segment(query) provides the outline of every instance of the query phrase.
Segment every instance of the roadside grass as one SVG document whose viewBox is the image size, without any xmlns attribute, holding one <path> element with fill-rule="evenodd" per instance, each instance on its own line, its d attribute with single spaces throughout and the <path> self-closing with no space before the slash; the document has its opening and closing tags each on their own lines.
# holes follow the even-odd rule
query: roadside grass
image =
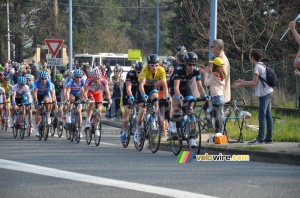
<svg viewBox="0 0 300 198">
<path fill-rule="evenodd" d="M 246 146 L 241 149 L 243 149 L 255 151 L 263 151 L 267 150 L 267 149 L 261 146 Z"/>
<path fill-rule="evenodd" d="M 281 119 L 275 119 L 274 127 L 273 140 L 273 141 L 278 142 L 300 142 L 300 124 L 299 119 L 296 115 L 294 116 L 290 116 L 279 114 L 274 114 L 273 112 L 273 115 L 280 118 Z M 246 127 L 249 125 L 254 125 L 258 126 L 258 111 L 250 111 L 251 114 L 251 118 L 246 120 L 246 124 L 245 122 L 242 131 L 244 136 L 244 140 L 247 141 L 255 139 L 257 137 L 258 131 L 252 128 Z M 230 139 L 238 139 L 239 135 L 239 131 L 238 124 L 237 122 L 233 120 L 229 120 L 229 122 L 227 122 L 226 127 L 227 133 Z M 266 129 L 265 132 L 266 134 Z"/>
</svg>

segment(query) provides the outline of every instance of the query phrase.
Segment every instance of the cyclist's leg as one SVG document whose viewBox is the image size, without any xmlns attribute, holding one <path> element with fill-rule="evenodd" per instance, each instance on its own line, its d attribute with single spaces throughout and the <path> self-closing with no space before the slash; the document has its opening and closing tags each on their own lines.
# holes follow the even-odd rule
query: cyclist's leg
<svg viewBox="0 0 300 198">
<path fill-rule="evenodd" d="M 48 124 L 51 124 L 51 120 L 50 113 L 52 106 L 51 104 L 47 104 L 46 107 L 46 112 L 48 120 L 48 122 L 47 120 Z M 53 101 L 52 100 L 50 96 L 51 95 L 45 94 L 43 98 L 43 100 L 45 103 L 49 103 Z"/>
</svg>

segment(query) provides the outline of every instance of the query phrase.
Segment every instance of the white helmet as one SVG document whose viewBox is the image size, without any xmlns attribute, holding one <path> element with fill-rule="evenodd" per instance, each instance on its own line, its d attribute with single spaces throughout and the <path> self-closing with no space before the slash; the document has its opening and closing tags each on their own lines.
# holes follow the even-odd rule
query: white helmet
<svg viewBox="0 0 300 198">
<path fill-rule="evenodd" d="M 98 78 L 102 75 L 100 70 L 97 68 L 96 68 L 91 72 L 91 76 L 94 78 Z"/>
</svg>

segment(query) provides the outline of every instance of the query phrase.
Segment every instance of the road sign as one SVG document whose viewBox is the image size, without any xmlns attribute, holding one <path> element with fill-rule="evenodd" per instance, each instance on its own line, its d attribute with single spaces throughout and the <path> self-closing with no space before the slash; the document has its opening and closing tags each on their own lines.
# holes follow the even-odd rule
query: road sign
<svg viewBox="0 0 300 198">
<path fill-rule="evenodd" d="M 61 65 L 62 59 L 60 58 L 48 58 L 47 61 L 47 65 L 50 66 L 61 66 L 62 64 Z"/>
<path fill-rule="evenodd" d="M 56 56 L 64 41 L 65 40 L 57 39 L 45 39 L 45 42 L 48 47 L 49 50 L 53 57 L 57 57 Z"/>
<path fill-rule="evenodd" d="M 139 49 L 128 49 L 128 60 L 140 60 L 141 56 L 141 50 Z"/>
</svg>

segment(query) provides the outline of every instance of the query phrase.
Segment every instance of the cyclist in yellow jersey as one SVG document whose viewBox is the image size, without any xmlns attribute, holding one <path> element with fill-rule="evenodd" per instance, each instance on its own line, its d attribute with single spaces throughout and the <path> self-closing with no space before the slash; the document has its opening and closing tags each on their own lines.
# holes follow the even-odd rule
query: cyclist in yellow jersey
<svg viewBox="0 0 300 198">
<path fill-rule="evenodd" d="M 7 113 L 8 119 L 7 125 L 9 124 L 10 112 L 10 96 L 12 92 L 12 87 L 13 87 L 10 83 L 9 85 L 10 79 L 7 75 L 4 79 L 3 85 L 2 83 L 0 86 L 1 87 L 3 87 L 5 91 L 6 96 L 6 100 L 7 104 L 6 105 L 7 109 Z"/>
<path fill-rule="evenodd" d="M 167 100 L 171 99 L 170 98 L 168 94 L 166 79 L 166 75 L 165 71 L 163 67 L 159 66 L 159 59 L 158 55 L 154 54 L 150 54 L 147 59 L 147 61 L 148 65 L 143 68 L 140 74 L 138 79 L 139 83 L 139 91 L 137 95 L 138 102 L 139 108 L 139 113 L 137 119 L 137 125 L 136 130 L 134 135 L 134 139 L 135 143 L 140 141 L 139 135 L 141 123 L 142 122 L 145 110 L 144 106 L 144 102 L 149 98 L 153 99 L 154 98 L 158 98 L 158 92 L 156 82 L 157 84 L 159 80 L 160 81 L 164 91 Z M 152 123 L 152 129 L 156 129 L 155 123 Z M 158 111 L 158 105 L 156 101 L 156 111 Z"/>
</svg>

